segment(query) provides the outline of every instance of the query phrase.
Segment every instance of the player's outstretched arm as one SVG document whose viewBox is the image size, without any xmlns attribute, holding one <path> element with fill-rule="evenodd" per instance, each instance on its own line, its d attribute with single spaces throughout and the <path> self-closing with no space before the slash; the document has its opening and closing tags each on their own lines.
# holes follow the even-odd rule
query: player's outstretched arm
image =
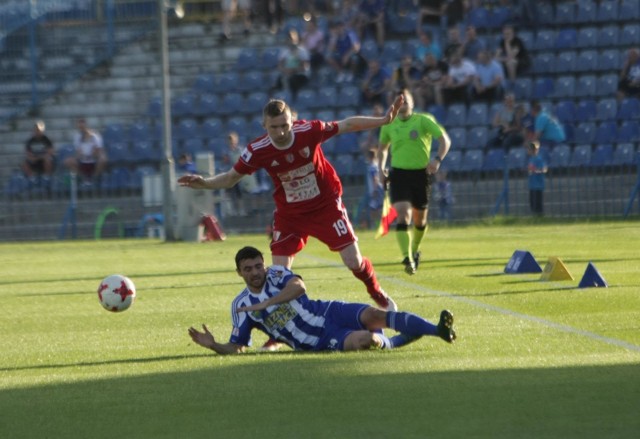
<svg viewBox="0 0 640 439">
<path fill-rule="evenodd" d="M 202 324 L 203 332 L 200 332 L 191 326 L 188 330 L 188 332 L 193 341 L 197 344 L 208 349 L 210 349 L 221 355 L 238 354 L 244 352 L 244 348 L 243 346 L 231 343 L 221 344 L 216 342 L 214 336 L 209 330 L 206 325 Z"/>
<path fill-rule="evenodd" d="M 366 130 L 370 129 L 374 129 L 392 122 L 396 117 L 404 101 L 404 96 L 398 95 L 395 99 L 393 104 L 389 107 L 385 115 L 380 117 L 366 116 L 352 116 L 337 122 L 339 129 L 339 133 L 343 133 Z"/>
<path fill-rule="evenodd" d="M 246 312 L 263 310 L 270 306 L 276 305 L 290 301 L 299 297 L 307 291 L 304 282 L 299 277 L 295 277 L 288 281 L 285 287 L 276 295 L 262 302 L 253 305 L 240 307 L 235 311 L 240 312 Z"/>
<path fill-rule="evenodd" d="M 232 187 L 245 176 L 239 173 L 232 168 L 228 171 L 217 175 L 213 177 L 205 178 L 199 175 L 192 174 L 181 176 L 177 181 L 180 186 L 187 187 L 194 189 L 223 189 Z"/>
</svg>

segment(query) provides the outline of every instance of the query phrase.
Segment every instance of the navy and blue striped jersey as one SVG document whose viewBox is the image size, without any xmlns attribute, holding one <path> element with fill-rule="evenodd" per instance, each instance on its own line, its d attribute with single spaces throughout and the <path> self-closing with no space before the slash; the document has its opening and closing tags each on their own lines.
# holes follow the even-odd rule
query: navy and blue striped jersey
<svg viewBox="0 0 640 439">
<path fill-rule="evenodd" d="M 259 294 L 254 294 L 247 287 L 233 300 L 231 311 L 233 328 L 229 343 L 250 346 L 252 329 L 259 329 L 277 340 L 285 343 L 295 350 L 315 350 L 319 348 L 319 343 L 325 333 L 325 316 L 332 302 L 328 301 L 311 300 L 305 294 L 289 302 L 269 307 L 265 310 L 250 312 L 236 312 L 237 308 L 262 302 L 280 293 L 290 279 L 295 276 L 291 271 L 281 266 L 272 266 L 267 269 L 266 282 Z"/>
</svg>

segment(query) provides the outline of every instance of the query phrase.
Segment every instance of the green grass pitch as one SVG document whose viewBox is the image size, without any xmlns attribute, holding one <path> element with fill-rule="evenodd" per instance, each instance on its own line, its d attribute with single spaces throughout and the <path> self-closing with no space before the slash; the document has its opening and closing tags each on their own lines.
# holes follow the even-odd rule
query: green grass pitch
<svg viewBox="0 0 640 439">
<path fill-rule="evenodd" d="M 222 243 L 164 243 L 153 240 L 112 240 L 96 241 L 0 244 L 0 438 L 12 438 L 623 438 L 636 437 L 640 428 L 640 230 L 638 221 L 588 223 L 481 225 L 431 228 L 423 245 L 423 262 L 415 276 L 405 275 L 393 234 L 375 241 L 371 232 L 359 232 L 361 250 L 372 259 L 382 284 L 402 308 L 436 322 L 441 308 L 454 311 L 459 340 L 452 346 L 430 336 L 399 350 L 317 354 L 295 353 L 287 349 L 271 355 L 255 351 L 266 339 L 258 334 L 248 355 L 220 357 L 193 344 L 186 333 L 189 326 L 207 323 L 219 340 L 227 341 L 230 327 L 230 301 L 243 286 L 234 270 L 233 257 L 239 247 L 252 244 L 268 254 L 268 241 L 265 235 L 231 236 Z M 312 239 L 293 266 L 304 278 L 311 297 L 371 303 L 362 286 L 322 244 Z M 539 274 L 504 275 L 503 270 L 514 250 L 530 250 L 542 267 L 550 256 L 560 257 L 576 280 L 541 282 Z M 95 292 L 102 277 L 116 273 L 128 275 L 137 286 L 137 300 L 129 310 L 117 315 L 101 309 Z M 609 288 L 576 288 L 590 260 L 609 283 Z"/>
</svg>

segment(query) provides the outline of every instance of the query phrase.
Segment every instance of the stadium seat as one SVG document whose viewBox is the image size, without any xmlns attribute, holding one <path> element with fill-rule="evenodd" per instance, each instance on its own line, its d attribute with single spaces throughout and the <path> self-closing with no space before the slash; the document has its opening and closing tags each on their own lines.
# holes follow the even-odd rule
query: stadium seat
<svg viewBox="0 0 640 439">
<path fill-rule="evenodd" d="M 236 90 L 242 92 L 251 92 L 259 90 L 267 89 L 271 84 L 266 78 L 262 71 L 256 70 L 252 70 L 242 73 L 239 77 L 238 82 L 236 86 Z"/>
<path fill-rule="evenodd" d="M 534 46 L 532 49 L 536 51 L 545 51 L 554 49 L 556 39 L 556 35 L 555 31 L 548 29 L 542 29 L 537 32 Z"/>
<path fill-rule="evenodd" d="M 348 107 L 359 107 L 360 101 L 361 96 L 359 87 L 355 85 L 343 85 L 340 89 L 337 98 L 336 105 L 341 108 Z"/>
<path fill-rule="evenodd" d="M 623 26 L 621 35 L 620 36 L 620 44 L 626 46 L 630 46 L 635 45 L 640 43 L 640 28 L 636 22 L 632 24 L 627 24 Z"/>
<path fill-rule="evenodd" d="M 536 4 L 537 12 L 537 20 L 539 24 L 543 25 L 548 24 L 550 25 L 554 23 L 554 11 L 553 7 L 550 3 L 546 2 L 539 2 Z"/>
<path fill-rule="evenodd" d="M 518 32 L 518 36 L 522 41 L 525 47 L 529 48 L 533 48 L 535 43 L 535 34 L 533 31 L 525 29 L 520 30 L 519 28 Z"/>
<path fill-rule="evenodd" d="M 574 146 L 569 163 L 569 167 L 580 167 L 589 165 L 591 160 L 591 148 L 592 148 L 590 144 L 582 144 Z"/>
<path fill-rule="evenodd" d="M 212 139 L 216 138 L 221 137 L 226 133 L 226 128 L 224 124 L 221 119 L 211 117 L 204 120 L 201 127 L 200 132 L 200 137 L 204 139 Z"/>
<path fill-rule="evenodd" d="M 468 149 L 467 140 L 467 132 L 465 128 L 457 127 L 459 128 L 453 128 L 446 130 L 449 136 L 451 141 L 451 147 L 458 149 Z"/>
<path fill-rule="evenodd" d="M 622 99 L 618 108 L 617 118 L 621 120 L 626 120 L 635 119 L 640 116 L 640 102 L 636 97 L 632 97 Z"/>
<path fill-rule="evenodd" d="M 199 136 L 199 130 L 198 123 L 193 119 L 188 118 L 186 119 L 182 119 L 178 124 L 173 126 L 172 132 L 172 136 L 178 140 L 182 140 L 190 138 Z"/>
<path fill-rule="evenodd" d="M 531 98 L 533 87 L 533 81 L 529 78 L 522 78 L 516 78 L 513 84 L 513 91 L 517 100 L 528 100 Z"/>
<path fill-rule="evenodd" d="M 447 113 L 445 107 L 441 105 L 433 104 L 428 107 L 427 112 L 431 114 L 435 117 L 438 122 L 443 123 L 446 121 L 446 117 Z"/>
<path fill-rule="evenodd" d="M 460 171 L 478 171 L 482 169 L 483 159 L 483 154 L 482 150 L 476 149 L 468 150 L 464 153 L 460 166 Z"/>
<path fill-rule="evenodd" d="M 629 165 L 634 164 L 635 158 L 635 153 L 636 153 L 634 144 L 630 143 L 618 143 L 613 153 L 612 161 L 611 163 L 615 165 Z"/>
<path fill-rule="evenodd" d="M 450 171 L 456 171 L 460 170 L 460 166 L 462 158 L 462 151 L 458 150 L 450 150 L 443 160 L 441 168 Z"/>
<path fill-rule="evenodd" d="M 613 154 L 613 146 L 610 144 L 598 144 L 592 154 L 590 162 L 590 166 L 597 167 L 604 166 L 608 166 L 612 164 Z"/>
<path fill-rule="evenodd" d="M 382 52 L 380 56 L 385 62 L 390 63 L 395 63 L 399 62 L 402 58 L 404 54 L 404 47 L 402 41 L 398 40 L 387 39 L 384 43 Z"/>
<path fill-rule="evenodd" d="M 171 105 L 171 111 L 172 117 L 176 118 L 189 117 L 195 115 L 194 109 L 195 109 L 195 96 L 189 93 L 178 97 L 174 99 Z"/>
<path fill-rule="evenodd" d="M 513 148 L 508 151 L 507 157 L 507 164 L 510 169 L 525 169 L 527 162 L 527 156 L 526 152 L 524 148 Z"/>
<path fill-rule="evenodd" d="M 107 175 L 103 175 L 101 183 L 101 188 L 112 191 L 121 191 L 130 188 L 131 175 L 130 171 L 124 166 L 119 166 L 112 169 Z"/>
<path fill-rule="evenodd" d="M 489 140 L 489 128 L 486 126 L 476 126 L 467 131 L 467 147 L 471 149 L 482 149 L 486 147 Z"/>
<path fill-rule="evenodd" d="M 246 110 L 245 113 L 250 114 L 261 114 L 264 107 L 269 100 L 269 96 L 265 92 L 259 91 L 255 91 L 248 94 L 244 105 Z"/>
<path fill-rule="evenodd" d="M 554 112 L 559 121 L 564 124 L 568 123 L 572 123 L 575 119 L 576 111 L 576 107 L 573 100 L 562 100 L 557 103 L 555 107 Z"/>
<path fill-rule="evenodd" d="M 596 108 L 597 106 L 595 100 L 587 98 L 579 101 L 576 107 L 576 111 L 574 119 L 575 122 L 579 122 L 590 121 L 595 120 L 596 116 Z"/>
<path fill-rule="evenodd" d="M 371 39 L 366 39 L 361 43 L 360 54 L 367 60 L 379 58 L 380 54 L 379 54 L 377 42 Z"/>
<path fill-rule="evenodd" d="M 617 100 L 614 98 L 605 98 L 597 101 L 596 112 L 596 120 L 611 120 L 616 118 L 617 114 Z"/>
<path fill-rule="evenodd" d="M 316 111 L 315 117 L 316 119 L 324 121 L 333 121 L 337 120 L 335 111 L 331 109 L 327 109 L 325 110 L 321 110 L 317 112 Z"/>
<path fill-rule="evenodd" d="M 572 50 L 566 50 L 559 53 L 556 57 L 555 71 L 561 74 L 566 74 L 570 72 L 575 72 L 576 68 L 577 53 Z"/>
<path fill-rule="evenodd" d="M 581 48 L 592 48 L 597 46 L 598 34 L 598 30 L 594 27 L 590 26 L 590 27 L 579 28 L 577 36 L 576 47 Z M 577 8 L 580 10 L 581 8 Z"/>
<path fill-rule="evenodd" d="M 577 5 L 576 10 L 576 18 L 575 22 L 583 24 L 586 23 L 592 23 L 596 21 L 597 13 L 597 5 L 594 1 L 590 0 L 581 0 L 579 5 Z"/>
<path fill-rule="evenodd" d="M 510 7 L 504 6 L 494 6 L 490 12 L 489 19 L 489 28 L 494 29 L 500 29 L 506 24 L 511 21 L 512 17 L 512 12 Z"/>
<path fill-rule="evenodd" d="M 235 92 L 230 92 L 222 95 L 221 101 L 216 113 L 217 116 L 232 116 L 245 112 L 244 101 L 242 94 Z"/>
<path fill-rule="evenodd" d="M 260 58 L 259 68 L 263 70 L 268 70 L 277 68 L 279 60 L 280 53 L 280 49 L 276 47 L 265 47 L 262 51 Z"/>
<path fill-rule="evenodd" d="M 212 91 L 217 94 L 222 94 L 236 91 L 236 86 L 238 82 L 238 73 L 234 72 L 223 72 L 214 76 L 212 87 L 213 87 Z"/>
<path fill-rule="evenodd" d="M 193 91 L 199 94 L 202 93 L 214 93 L 214 75 L 210 73 L 205 73 L 198 75 L 193 86 Z"/>
<path fill-rule="evenodd" d="M 501 149 L 492 149 L 487 152 L 482 165 L 482 169 L 486 171 L 490 171 L 503 170 L 506 164 L 505 150 Z"/>
<path fill-rule="evenodd" d="M 122 163 L 128 161 L 130 156 L 129 145 L 123 142 L 112 142 L 106 143 L 105 141 L 105 146 L 107 153 L 108 158 L 110 163 Z"/>
<path fill-rule="evenodd" d="M 488 109 L 487 104 L 481 103 L 475 103 L 470 105 L 467 114 L 466 121 L 467 125 L 472 126 L 485 126 L 490 123 L 488 115 Z"/>
<path fill-rule="evenodd" d="M 18 197 L 23 193 L 27 191 L 29 187 L 29 182 L 28 180 L 21 171 L 16 170 L 11 173 L 4 187 L 4 192 L 9 198 L 13 198 Z"/>
<path fill-rule="evenodd" d="M 621 123 L 617 133 L 616 140 L 623 143 L 628 142 L 635 142 L 640 141 L 640 123 L 636 120 L 626 120 Z"/>
<path fill-rule="evenodd" d="M 554 85 L 553 80 L 549 77 L 537 77 L 534 82 L 532 94 L 532 98 L 536 100 L 545 100 L 553 94 L 554 90 Z"/>
<path fill-rule="evenodd" d="M 242 72 L 251 71 L 255 69 L 257 65 L 259 58 L 259 53 L 256 48 L 250 47 L 243 47 L 240 51 L 236 60 L 235 65 L 235 71 Z"/>
<path fill-rule="evenodd" d="M 463 104 L 454 104 L 450 105 L 447 113 L 447 120 L 446 122 L 447 126 L 462 126 L 466 125 L 466 106 Z"/>
<path fill-rule="evenodd" d="M 596 21 L 606 23 L 613 22 L 617 21 L 618 17 L 618 0 L 601 0 L 598 5 L 597 10 L 596 17 Z"/>
<path fill-rule="evenodd" d="M 597 69 L 598 57 L 598 53 L 594 50 L 582 50 L 577 56 L 575 66 L 575 71 L 579 73 L 587 73 L 592 72 Z"/>
<path fill-rule="evenodd" d="M 467 14 L 467 19 L 468 23 L 478 29 L 485 29 L 490 27 L 490 14 L 489 10 L 481 6 L 477 7 L 473 7 Z"/>
<path fill-rule="evenodd" d="M 549 51 L 539 53 L 534 56 L 533 65 L 533 71 L 537 74 L 546 74 L 555 72 L 556 57 L 553 53 Z"/>
<path fill-rule="evenodd" d="M 360 150 L 358 136 L 356 132 L 350 132 L 337 136 L 334 152 L 337 154 L 357 154 Z"/>
<path fill-rule="evenodd" d="M 598 56 L 598 60 L 596 66 L 596 70 L 600 71 L 617 70 L 622 65 L 621 61 L 620 52 L 618 49 L 608 49 L 601 52 Z"/>
<path fill-rule="evenodd" d="M 636 0 L 621 0 L 619 5 L 618 12 L 619 17 L 623 17 L 628 20 L 632 20 L 640 18 L 640 3 Z"/>
<path fill-rule="evenodd" d="M 332 85 L 328 85 L 320 87 L 316 91 L 316 98 L 311 104 L 309 108 L 316 109 L 332 109 L 336 107 L 338 92 L 336 87 Z"/>
<path fill-rule="evenodd" d="M 219 105 L 219 100 L 217 95 L 210 93 L 205 93 L 200 95 L 199 95 L 195 103 L 194 112 L 195 115 L 201 117 L 209 117 L 213 115 L 218 111 Z"/>
<path fill-rule="evenodd" d="M 129 188 L 136 190 L 142 189 L 142 187 L 144 176 L 150 175 L 154 175 L 157 171 L 151 166 L 146 165 L 142 165 L 135 168 L 131 174 L 129 184 Z"/>
<path fill-rule="evenodd" d="M 206 151 L 205 143 L 201 138 L 197 138 L 186 139 L 183 145 L 183 150 L 190 154 L 193 157 L 195 157 L 197 153 Z"/>
<path fill-rule="evenodd" d="M 549 158 L 549 166 L 555 168 L 565 167 L 568 166 L 571 158 L 571 149 L 569 145 L 563 144 L 557 144 L 551 151 Z"/>
<path fill-rule="evenodd" d="M 561 76 L 556 78 L 554 92 L 552 96 L 555 98 L 565 99 L 573 97 L 575 93 L 575 78 L 572 76 Z"/>
<path fill-rule="evenodd" d="M 595 135 L 596 127 L 593 122 L 580 122 L 577 126 L 574 132 L 574 139 L 573 139 L 575 143 L 593 143 Z"/>
<path fill-rule="evenodd" d="M 152 118 L 159 118 L 162 113 L 162 102 L 160 97 L 154 97 L 150 99 L 150 100 L 147 107 L 147 115 Z"/>
<path fill-rule="evenodd" d="M 106 126 L 102 133 L 102 137 L 105 144 L 107 145 L 111 143 L 119 143 L 128 141 L 128 134 L 125 128 L 122 124 L 118 123 L 111 123 Z"/>
<path fill-rule="evenodd" d="M 582 75 L 578 77 L 575 90 L 575 97 L 589 97 L 591 98 L 596 95 L 596 77 L 593 75 Z"/>
<path fill-rule="evenodd" d="M 332 163 L 335 169 L 339 176 L 348 176 L 352 175 L 352 171 L 354 166 L 354 158 L 352 154 L 337 154 L 334 159 Z"/>
<path fill-rule="evenodd" d="M 131 162 L 140 164 L 141 163 L 158 162 L 161 158 L 161 154 L 159 149 L 155 147 L 153 143 L 148 141 L 139 141 L 134 143 L 131 152 Z"/>
<path fill-rule="evenodd" d="M 557 50 L 563 50 L 572 49 L 576 45 L 577 41 L 577 31 L 573 28 L 561 29 L 556 36 L 554 44 L 554 48 Z"/>
<path fill-rule="evenodd" d="M 406 35 L 410 35 L 415 34 L 415 30 L 417 25 L 418 17 L 417 12 L 413 11 L 406 11 L 406 13 L 398 14 L 393 11 L 390 11 L 389 22 L 390 30 L 396 34 Z"/>
<path fill-rule="evenodd" d="M 234 131 L 243 136 L 247 130 L 248 126 L 248 122 L 244 116 L 236 116 L 230 117 L 227 121 L 226 126 L 228 131 Z"/>
<path fill-rule="evenodd" d="M 154 136 L 153 131 L 151 127 L 148 123 L 141 121 L 136 122 L 132 123 L 129 129 L 129 137 L 132 142 L 142 141 L 157 140 Z"/>
<path fill-rule="evenodd" d="M 570 25 L 574 23 L 576 18 L 576 5 L 572 2 L 558 2 L 555 7 L 555 11 L 554 20 L 556 24 L 561 25 Z"/>
<path fill-rule="evenodd" d="M 594 138 L 594 142 L 598 144 L 605 144 L 612 143 L 616 141 L 617 133 L 617 126 L 616 122 L 612 121 L 605 121 L 597 126 Z"/>
<path fill-rule="evenodd" d="M 597 42 L 599 47 L 609 47 L 618 45 L 619 31 L 618 26 L 614 25 L 610 25 L 601 28 L 598 32 L 598 38 Z"/>
<path fill-rule="evenodd" d="M 599 96 L 608 97 L 613 96 L 616 94 L 618 82 L 618 74 L 606 74 L 602 76 L 597 79 L 596 94 Z"/>
<path fill-rule="evenodd" d="M 312 108 L 317 98 L 315 90 L 311 89 L 304 89 L 299 91 L 294 103 L 295 108 L 300 112 L 304 110 L 308 110 Z"/>
</svg>

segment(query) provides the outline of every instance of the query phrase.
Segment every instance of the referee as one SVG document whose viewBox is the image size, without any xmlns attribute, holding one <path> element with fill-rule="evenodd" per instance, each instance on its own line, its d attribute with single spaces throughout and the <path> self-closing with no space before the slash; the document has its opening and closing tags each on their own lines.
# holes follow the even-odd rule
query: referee
<svg viewBox="0 0 640 439">
<path fill-rule="evenodd" d="M 411 275 L 415 273 L 420 261 L 420 246 L 428 226 L 427 222 L 429 198 L 433 177 L 449 150 L 451 142 L 445 130 L 431 114 L 414 112 L 414 101 L 409 89 L 399 91 L 404 97 L 404 103 L 400 108 L 397 118 L 389 124 L 381 127 L 379 138 L 378 152 L 380 173 L 385 183 L 389 183 L 391 201 L 398 214 L 396 229 L 396 236 L 403 258 L 404 271 Z M 433 138 L 438 141 L 438 151 L 434 159 L 430 161 Z M 390 172 L 385 169 L 389 150 L 391 154 L 391 163 Z"/>
</svg>

